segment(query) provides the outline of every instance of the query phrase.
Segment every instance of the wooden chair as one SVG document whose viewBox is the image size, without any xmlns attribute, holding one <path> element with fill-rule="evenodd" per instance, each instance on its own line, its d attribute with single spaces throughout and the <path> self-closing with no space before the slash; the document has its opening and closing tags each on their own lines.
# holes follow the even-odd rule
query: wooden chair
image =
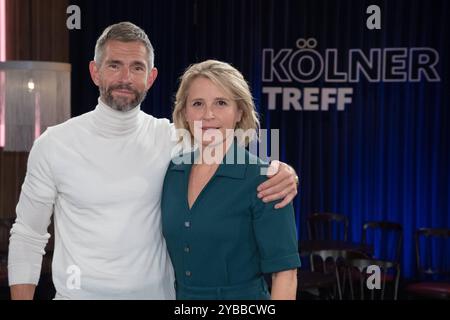
<svg viewBox="0 0 450 320">
<path fill-rule="evenodd" d="M 385 300 L 387 291 L 392 292 L 391 299 L 397 300 L 400 275 L 400 269 L 399 264 L 391 261 L 384 261 L 372 259 L 351 259 L 347 261 L 346 273 L 349 280 L 348 282 L 350 289 L 350 299 L 364 300 L 368 299 L 373 300 Z M 388 281 L 388 274 L 393 274 L 395 281 Z M 379 285 L 379 287 L 369 287 L 369 284 Z M 379 275 L 379 279 L 375 278 Z"/>
<path fill-rule="evenodd" d="M 371 221 L 363 224 L 362 237 L 362 243 L 367 244 L 372 246 L 374 250 L 374 258 L 379 260 L 390 261 L 397 263 L 400 263 L 403 239 L 403 229 L 401 224 L 388 221 Z"/>
<path fill-rule="evenodd" d="M 347 217 L 343 215 L 334 213 L 313 213 L 307 217 L 307 224 L 308 234 L 309 240 L 340 240 L 347 241 L 348 237 L 348 232 L 349 222 Z"/>
<path fill-rule="evenodd" d="M 450 263 L 449 259 L 450 245 L 449 241 L 450 237 L 450 229 L 426 228 L 421 228 L 414 233 L 416 256 L 416 260 L 417 282 L 408 285 L 405 289 L 409 297 L 415 297 L 437 299 L 450 299 Z"/>
<path fill-rule="evenodd" d="M 360 252 L 344 250 L 321 250 L 310 253 L 310 261 L 311 271 L 315 273 L 319 272 L 325 275 L 329 278 L 330 275 L 334 277 L 334 282 L 329 282 L 323 281 L 321 288 L 325 288 L 329 289 L 326 298 L 342 300 L 344 295 L 343 289 L 348 280 L 346 277 L 345 272 L 348 259 L 361 258 L 367 258 L 367 256 Z"/>
</svg>

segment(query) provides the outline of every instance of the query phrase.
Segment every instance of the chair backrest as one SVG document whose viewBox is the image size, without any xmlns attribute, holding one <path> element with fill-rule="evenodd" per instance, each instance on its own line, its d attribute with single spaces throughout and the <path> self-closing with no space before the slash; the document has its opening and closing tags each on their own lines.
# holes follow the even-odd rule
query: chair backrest
<svg viewBox="0 0 450 320">
<path fill-rule="evenodd" d="M 348 253 L 348 251 L 344 250 L 321 250 L 317 251 L 313 251 L 310 256 L 311 271 L 316 272 L 320 272 L 329 275 L 335 275 L 335 287 L 337 292 L 333 295 L 342 301 L 342 288 L 341 290 L 342 282 L 342 274 L 345 270 L 346 260 Z"/>
<path fill-rule="evenodd" d="M 387 298 L 395 300 L 397 299 L 400 274 L 400 269 L 399 264 L 391 261 L 386 261 L 371 259 L 348 259 L 346 268 L 348 279 L 349 279 L 348 284 L 350 288 L 350 299 L 365 300 L 384 300 L 386 297 L 386 292 L 392 293 Z"/>
<path fill-rule="evenodd" d="M 333 213 L 313 213 L 307 217 L 308 236 L 310 240 L 340 240 L 347 241 L 348 237 L 348 229 L 349 223 L 348 218 L 344 215 Z"/>
<path fill-rule="evenodd" d="M 374 257 L 377 259 L 391 261 L 398 263 L 400 262 L 403 240 L 403 229 L 401 224 L 388 221 L 373 221 L 364 223 L 362 233 L 362 243 L 372 245 L 374 249 Z"/>
<path fill-rule="evenodd" d="M 318 271 L 326 273 L 334 272 L 334 267 L 338 265 L 341 262 L 343 266 L 347 255 L 347 251 L 343 250 L 321 250 L 312 252 L 310 256 L 311 260 L 311 271 Z M 331 265 L 331 270 L 330 268 Z"/>
<path fill-rule="evenodd" d="M 416 255 L 416 267 L 419 278 L 427 278 L 433 280 L 450 280 L 450 229 L 432 228 L 421 228 L 416 230 L 414 235 Z"/>
<path fill-rule="evenodd" d="M 368 258 L 367 254 L 358 251 L 350 250 L 320 250 L 314 251 L 310 254 L 310 261 L 311 271 L 316 272 L 320 272 L 329 275 L 334 275 L 335 279 L 335 292 L 334 296 L 342 300 L 345 293 L 345 285 L 346 281 L 345 277 L 345 273 L 347 265 L 347 261 L 351 259 L 366 259 Z"/>
</svg>

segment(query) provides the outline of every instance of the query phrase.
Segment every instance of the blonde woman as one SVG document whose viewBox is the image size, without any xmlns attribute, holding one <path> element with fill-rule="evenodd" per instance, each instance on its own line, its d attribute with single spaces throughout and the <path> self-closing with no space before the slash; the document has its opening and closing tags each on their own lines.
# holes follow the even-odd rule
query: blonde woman
<svg viewBox="0 0 450 320">
<path fill-rule="evenodd" d="M 300 264 L 292 203 L 281 209 L 275 209 L 273 203 L 265 203 L 256 196 L 256 187 L 268 178 L 260 173 L 265 164 L 244 149 L 250 139 L 241 132 L 259 128 L 258 118 L 249 88 L 241 73 L 229 64 L 212 59 L 188 67 L 182 78 L 176 97 L 173 119 L 177 129 L 186 129 L 197 147 L 185 159 L 193 160 L 181 162 L 173 160 L 167 171 L 164 183 L 162 201 L 162 220 L 163 232 L 175 271 L 177 299 L 295 299 L 297 282 L 296 269 Z M 270 295 L 263 277 L 265 273 L 272 274 L 272 289 Z"/>
</svg>

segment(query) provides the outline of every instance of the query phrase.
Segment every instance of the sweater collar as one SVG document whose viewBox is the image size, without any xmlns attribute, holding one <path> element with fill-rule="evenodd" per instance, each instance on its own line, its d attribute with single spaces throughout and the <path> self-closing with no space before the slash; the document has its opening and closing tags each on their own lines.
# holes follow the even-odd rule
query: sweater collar
<svg viewBox="0 0 450 320">
<path fill-rule="evenodd" d="M 95 128 L 103 135 L 107 137 L 118 137 L 130 134 L 134 132 L 138 128 L 140 120 L 139 113 L 140 115 L 140 105 L 136 106 L 136 107 L 129 111 L 124 112 L 115 110 L 110 107 L 103 102 L 99 97 L 98 99 L 98 103 L 93 113 L 93 120 Z"/>
</svg>

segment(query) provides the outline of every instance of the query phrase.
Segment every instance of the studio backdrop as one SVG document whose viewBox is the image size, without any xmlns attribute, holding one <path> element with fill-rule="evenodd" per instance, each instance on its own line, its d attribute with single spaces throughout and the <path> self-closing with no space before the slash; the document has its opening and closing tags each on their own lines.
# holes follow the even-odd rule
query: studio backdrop
<svg viewBox="0 0 450 320">
<path fill-rule="evenodd" d="M 449 48 L 448 21 L 450 14 L 448 1 L 397 0 L 393 1 L 337 0 L 237 0 L 93 1 L 84 0 L 70 2 L 79 6 L 81 13 L 81 29 L 70 30 L 70 61 L 72 65 L 72 115 L 76 116 L 95 108 L 99 90 L 89 81 L 88 64 L 93 57 L 95 41 L 106 26 L 121 21 L 130 21 L 142 27 L 148 34 L 156 52 L 155 64 L 159 71 L 158 78 L 142 106 L 144 111 L 157 117 L 170 118 L 179 76 L 189 64 L 212 58 L 229 62 L 242 71 L 251 86 L 264 129 L 279 129 L 280 143 L 280 159 L 294 166 L 300 177 L 300 191 L 294 202 L 300 240 L 306 238 L 305 216 L 314 212 L 334 212 L 347 215 L 350 220 L 350 238 L 360 241 L 362 224 L 370 220 L 388 220 L 401 223 L 404 229 L 403 276 L 413 276 L 414 269 L 413 232 L 420 227 L 450 227 L 449 122 Z M 450 263 L 450 248 L 445 248 L 441 255 Z"/>
</svg>

